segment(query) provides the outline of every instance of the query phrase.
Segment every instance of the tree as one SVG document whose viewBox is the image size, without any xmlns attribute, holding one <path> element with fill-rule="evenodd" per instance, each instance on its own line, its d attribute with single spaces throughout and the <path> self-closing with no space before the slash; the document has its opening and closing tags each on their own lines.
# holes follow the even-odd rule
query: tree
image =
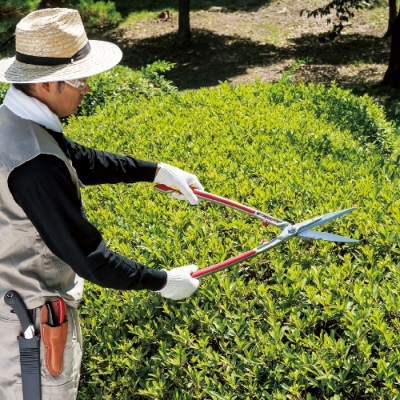
<svg viewBox="0 0 400 400">
<path fill-rule="evenodd" d="M 391 47 L 388 68 L 381 83 L 382 85 L 400 88 L 400 13 L 397 12 L 397 7 L 396 0 L 388 0 L 389 11 L 388 20 L 388 27 L 384 37 L 391 37 Z M 308 17 L 314 16 L 313 17 L 329 15 L 334 10 L 338 19 L 334 24 L 331 32 L 331 36 L 334 37 L 341 33 L 341 32 L 344 27 L 344 23 L 354 16 L 354 11 L 363 8 L 368 0 L 332 0 L 331 2 L 324 6 L 311 11 L 305 9 L 301 11 L 300 15 L 306 13 Z M 331 23 L 330 18 L 326 22 Z"/>
<path fill-rule="evenodd" d="M 391 34 L 391 45 L 389 61 L 388 69 L 386 71 L 383 79 L 381 83 L 384 86 L 388 86 L 396 88 L 400 88 L 400 53 L 399 49 L 400 43 L 400 12 L 395 19 L 393 24 L 390 28 Z"/>
<path fill-rule="evenodd" d="M 179 14 L 178 29 L 178 33 L 177 46 L 184 47 L 188 46 L 191 42 L 190 16 L 190 0 L 179 0 Z"/>
<path fill-rule="evenodd" d="M 387 31 L 385 35 L 386 37 L 391 36 L 392 32 L 392 28 L 394 24 L 397 14 L 397 9 L 396 0 L 388 0 L 389 2 L 389 7 L 388 26 Z"/>
<path fill-rule="evenodd" d="M 366 1 L 364 0 L 333 0 L 325 5 L 311 11 L 306 9 L 301 10 L 300 15 L 301 17 L 305 12 L 308 18 L 312 16 L 313 17 L 319 17 L 328 16 L 334 11 L 338 20 L 333 23 L 333 25 L 331 32 L 331 37 L 333 38 L 341 33 L 341 32 L 345 26 L 344 24 L 348 22 L 350 18 L 354 17 L 354 11 L 364 8 Z M 330 18 L 326 19 L 328 24 L 332 22 Z"/>
</svg>

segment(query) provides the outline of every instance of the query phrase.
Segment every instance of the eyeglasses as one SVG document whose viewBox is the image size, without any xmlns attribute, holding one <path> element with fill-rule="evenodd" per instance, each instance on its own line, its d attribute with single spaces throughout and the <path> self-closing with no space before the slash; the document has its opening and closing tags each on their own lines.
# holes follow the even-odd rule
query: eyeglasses
<svg viewBox="0 0 400 400">
<path fill-rule="evenodd" d="M 78 78 L 80 79 L 66 80 L 65 79 L 65 83 L 79 90 L 82 90 L 86 88 L 88 78 Z"/>
</svg>

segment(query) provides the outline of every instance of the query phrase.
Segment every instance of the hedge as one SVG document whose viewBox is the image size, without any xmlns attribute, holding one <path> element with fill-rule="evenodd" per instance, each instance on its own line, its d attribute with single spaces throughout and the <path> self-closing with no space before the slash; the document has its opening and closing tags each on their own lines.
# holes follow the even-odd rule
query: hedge
<svg viewBox="0 0 400 400">
<path fill-rule="evenodd" d="M 163 299 L 156 293 L 144 291 L 126 292 L 100 288 L 88 283 L 81 309 L 85 351 L 79 399 L 353 399 L 357 398 L 390 399 L 399 397 L 399 301 L 399 180 L 397 170 L 397 141 L 392 124 L 386 121 L 383 110 L 366 97 L 358 97 L 335 86 L 255 83 L 251 85 L 232 86 L 223 84 L 216 88 L 147 96 L 122 92 L 84 116 L 70 118 L 66 134 L 83 144 L 144 159 L 166 162 L 196 173 L 208 191 L 239 201 L 293 223 L 329 212 L 355 206 L 354 212 L 321 228 L 325 231 L 360 239 L 357 245 L 295 239 L 258 257 L 203 279 L 200 288 L 191 298 L 179 302 Z M 101 230 L 108 246 L 126 256 L 158 269 L 196 263 L 202 268 L 254 247 L 279 233 L 276 227 L 264 227 L 251 217 L 204 200 L 196 207 L 170 199 L 157 191 L 148 183 L 84 188 L 83 195 L 89 219 Z"/>
<path fill-rule="evenodd" d="M 293 223 L 329 212 L 353 206 L 357 207 L 353 213 L 323 226 L 321 230 L 360 239 L 357 245 L 295 239 L 262 255 L 203 279 L 199 290 L 187 300 L 175 302 L 148 291 L 129 292 L 106 289 L 87 283 L 80 311 L 85 349 L 79 399 L 353 399 L 357 398 L 390 399 L 399 398 L 400 307 L 399 284 L 399 213 L 398 142 L 393 125 L 386 120 L 383 110 L 368 97 L 358 97 L 336 86 L 253 83 L 234 87 L 223 83 L 218 88 L 179 93 L 161 74 L 169 66 L 149 67 L 147 78 L 122 66 L 90 80 L 96 92 L 86 98 L 78 116 L 66 120 L 66 135 L 83 144 L 144 159 L 166 162 L 196 173 L 208 191 L 239 201 Z M 196 263 L 202 268 L 254 247 L 280 233 L 276 227 L 265 227 L 249 216 L 203 200 L 196 208 L 158 193 L 149 182 L 132 185 L 107 185 L 83 188 L 83 197 L 88 217 L 101 231 L 109 247 L 126 256 L 158 269 Z"/>
</svg>

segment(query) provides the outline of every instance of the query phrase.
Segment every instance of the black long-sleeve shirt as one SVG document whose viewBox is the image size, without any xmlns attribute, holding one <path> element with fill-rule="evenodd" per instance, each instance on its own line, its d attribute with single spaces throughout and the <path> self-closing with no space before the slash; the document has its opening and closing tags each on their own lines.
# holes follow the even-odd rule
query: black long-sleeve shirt
<svg viewBox="0 0 400 400">
<path fill-rule="evenodd" d="M 101 286 L 118 289 L 143 289 L 158 290 L 166 283 L 166 272 L 149 268 L 140 263 L 132 261 L 108 249 L 103 240 L 100 233 L 85 217 L 80 200 L 65 163 L 56 156 L 42 154 L 16 168 L 9 176 L 8 185 L 15 200 L 24 211 L 39 233 L 44 242 L 53 253 L 69 265 L 80 276 Z M 86 185 L 113 183 L 153 182 L 157 165 L 156 163 L 136 159 L 96 150 L 77 144 L 60 133 L 48 130 L 71 161 L 81 182 Z"/>
</svg>

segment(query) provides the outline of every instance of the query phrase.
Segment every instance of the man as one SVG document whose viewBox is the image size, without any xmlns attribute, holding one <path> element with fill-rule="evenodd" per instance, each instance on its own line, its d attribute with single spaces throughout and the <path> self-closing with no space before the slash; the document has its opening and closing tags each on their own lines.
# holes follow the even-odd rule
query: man
<svg viewBox="0 0 400 400">
<path fill-rule="evenodd" d="M 199 202 L 189 186 L 203 189 L 196 176 L 167 164 L 145 161 L 86 148 L 65 137 L 59 118 L 73 114 L 89 89 L 85 78 L 114 67 L 122 57 L 120 49 L 112 43 L 88 40 L 79 13 L 70 9 L 47 9 L 33 12 L 20 21 L 16 29 L 16 56 L 0 60 L 0 81 L 12 84 L 0 109 L 0 346 L 2 358 L 0 365 L 0 400 L 22 399 L 22 383 L 19 350 L 16 338 L 21 333 L 21 324 L 3 299 L 7 291 L 14 290 L 20 294 L 35 321 L 36 332 L 41 328 L 44 342 L 55 302 L 60 314 L 63 300 L 66 304 L 66 320 L 62 319 L 60 327 L 67 321 L 65 344 L 60 370 L 52 371 L 52 352 L 41 343 L 41 385 L 42 399 L 75 399 L 77 395 L 81 357 L 81 335 L 76 311 L 83 292 L 83 278 L 102 286 L 119 289 L 147 289 L 160 292 L 164 297 L 179 300 L 189 296 L 199 287 L 199 281 L 190 276 L 198 267 L 194 265 L 175 268 L 170 271 L 152 269 L 113 252 L 107 248 L 98 230 L 85 219 L 80 196 L 80 186 L 108 183 L 156 182 L 180 188 L 172 197 L 185 198 L 192 204 Z M 45 303 L 53 304 L 49 309 Z"/>
</svg>

